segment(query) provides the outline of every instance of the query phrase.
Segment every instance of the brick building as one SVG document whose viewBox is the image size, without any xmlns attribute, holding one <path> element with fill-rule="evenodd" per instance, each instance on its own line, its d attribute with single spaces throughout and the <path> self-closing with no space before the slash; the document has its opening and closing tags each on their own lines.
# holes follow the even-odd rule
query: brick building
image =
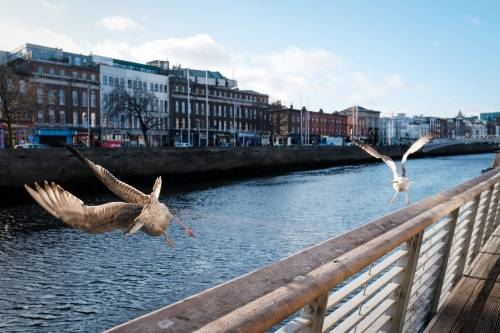
<svg viewBox="0 0 500 333">
<path fill-rule="evenodd" d="M 89 139 L 94 140 L 99 134 L 99 80 L 98 69 L 92 61 L 90 56 L 66 52 L 61 49 L 30 44 L 26 44 L 7 54 L 7 61 L 16 67 L 17 71 L 39 86 L 36 96 L 37 108 L 34 126 L 25 129 L 25 133 L 21 135 L 25 141 L 48 144 L 54 146 L 73 143 L 86 143 Z"/>
<path fill-rule="evenodd" d="M 321 108 L 318 112 L 310 112 L 309 123 L 310 132 L 310 136 L 313 140 L 312 144 L 313 143 L 319 143 L 321 138 L 321 137 L 328 136 L 347 137 L 347 121 L 348 117 L 337 112 L 331 113 L 325 113 Z"/>
<path fill-rule="evenodd" d="M 237 89 L 237 81 L 228 79 L 218 72 L 196 70 L 184 68 L 174 68 L 169 71 L 170 81 L 170 143 L 179 142 L 187 142 L 195 146 L 217 145 L 226 144 L 249 145 L 261 144 L 269 139 L 267 112 L 269 106 L 268 101 L 268 96 L 254 91 Z"/>
<path fill-rule="evenodd" d="M 322 137 L 347 137 L 347 116 L 339 114 L 338 112 L 332 113 L 326 113 L 321 109 L 318 111 L 309 111 L 305 108 L 301 109 L 294 109 L 292 104 L 288 109 L 280 104 L 273 104 L 269 111 L 269 125 L 272 141 L 276 144 L 319 144 Z"/>
<path fill-rule="evenodd" d="M 376 144 L 379 140 L 380 124 L 380 111 L 371 110 L 360 106 L 354 106 L 338 112 L 348 117 L 347 124 L 347 131 L 348 135 L 363 139 Z"/>
</svg>

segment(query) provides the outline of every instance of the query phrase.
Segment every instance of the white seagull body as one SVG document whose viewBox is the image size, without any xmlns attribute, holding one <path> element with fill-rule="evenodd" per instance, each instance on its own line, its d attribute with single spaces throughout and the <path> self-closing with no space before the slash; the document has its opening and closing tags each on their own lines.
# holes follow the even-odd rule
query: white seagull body
<svg viewBox="0 0 500 333">
<path fill-rule="evenodd" d="M 68 146 L 69 150 L 77 156 L 84 164 L 88 166 L 97 178 L 116 195 L 126 202 L 112 202 L 97 206 L 87 206 L 79 199 L 55 183 L 49 183 L 45 181 L 43 187 L 35 183 L 33 188 L 25 184 L 25 188 L 37 203 L 52 215 L 70 226 L 92 233 L 102 233 L 117 229 L 123 229 L 126 235 L 130 235 L 140 230 L 151 236 L 159 236 L 164 235 L 166 241 L 169 246 L 173 246 L 173 241 L 168 238 L 167 230 L 172 220 L 180 224 L 186 231 L 188 235 L 194 237 L 192 231 L 171 214 L 167 206 L 158 200 L 162 184 L 161 177 L 157 178 L 151 194 L 147 195 L 135 188 L 117 179 L 106 169 L 88 160 L 75 148 Z"/>
<path fill-rule="evenodd" d="M 401 175 L 398 174 L 396 164 L 389 156 L 380 154 L 379 152 L 369 145 L 356 140 L 352 140 L 354 144 L 362 149 L 367 153 L 372 156 L 376 158 L 382 159 L 385 164 L 389 166 L 393 174 L 393 179 L 392 183 L 395 193 L 391 200 L 392 205 L 396 199 L 399 192 L 405 192 L 405 204 L 410 204 L 409 200 L 408 193 L 410 182 L 407 176 L 407 160 L 409 155 L 416 152 L 420 149 L 426 144 L 432 140 L 432 134 L 427 134 L 412 144 L 402 157 L 401 166 Z"/>
</svg>

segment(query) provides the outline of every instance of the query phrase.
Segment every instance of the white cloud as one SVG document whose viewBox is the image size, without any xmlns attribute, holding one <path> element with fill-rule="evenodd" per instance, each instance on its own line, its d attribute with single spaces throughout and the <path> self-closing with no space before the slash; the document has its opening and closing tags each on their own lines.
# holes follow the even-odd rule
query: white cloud
<svg viewBox="0 0 500 333">
<path fill-rule="evenodd" d="M 203 34 L 199 34 L 185 38 L 169 38 L 150 41 L 133 46 L 126 42 L 106 40 L 95 45 L 92 51 L 96 54 L 137 61 L 141 62 L 145 62 L 156 59 L 169 60 L 172 65 L 180 64 L 185 67 L 200 68 L 207 68 L 213 70 L 223 70 L 231 67 L 231 66 L 238 57 L 233 54 L 217 43 L 208 35 Z"/>
<path fill-rule="evenodd" d="M 121 16 L 106 16 L 101 19 L 97 24 L 102 27 L 108 30 L 115 31 L 130 31 L 135 30 L 141 27 L 137 22 L 127 17 Z"/>
<path fill-rule="evenodd" d="M 62 48 L 68 51 L 75 52 L 82 52 L 80 46 L 71 38 L 63 33 L 57 32 L 44 27 L 29 27 L 24 25 L 20 25 L 6 21 L 0 21 L 0 31 L 2 31 L 2 38 L 0 38 L 0 50 L 5 50 L 10 51 L 17 47 L 18 47 L 25 43 L 31 43 L 44 45 L 54 47 Z"/>
<path fill-rule="evenodd" d="M 301 103 L 313 109 L 323 108 L 328 111 L 336 110 L 355 104 L 362 104 L 371 107 L 383 108 L 391 102 L 393 95 L 407 87 L 401 75 L 395 73 L 377 78 L 350 68 L 349 63 L 337 54 L 324 49 L 291 47 L 279 51 L 246 55 L 231 51 L 215 41 L 212 37 L 206 34 L 199 34 L 185 38 L 169 38 L 150 41 L 133 46 L 126 42 L 104 41 L 94 46 L 93 52 L 100 55 L 145 62 L 156 59 L 169 60 L 172 65 L 180 64 L 184 67 L 217 70 L 231 78 L 234 72 L 241 89 L 251 89 L 270 94 L 271 100 L 279 99 L 286 104 L 293 103 L 297 106 Z"/>
<path fill-rule="evenodd" d="M 65 13 L 67 9 L 67 5 L 63 3 L 57 3 L 50 1 L 45 0 L 41 0 L 40 2 L 43 6 L 44 7 L 55 14 L 61 14 Z"/>
<path fill-rule="evenodd" d="M 275 72 L 288 74 L 293 73 L 303 73 L 305 69 L 312 74 L 316 74 L 337 67 L 341 62 L 339 57 L 335 54 L 318 48 L 314 48 L 306 50 L 295 47 L 291 47 L 279 52 L 275 52 L 268 54 L 252 56 L 252 62 L 257 65 L 269 66 L 273 68 Z"/>
<path fill-rule="evenodd" d="M 158 59 L 170 61 L 171 65 L 180 64 L 184 67 L 219 71 L 228 77 L 232 77 L 234 73 L 241 89 L 253 89 L 270 95 L 271 100 L 279 99 L 285 104 L 292 104 L 299 106 L 300 102 L 311 109 L 323 108 L 327 113 L 356 104 L 364 105 L 372 108 L 397 110 L 399 106 L 394 104 L 395 97 L 407 87 L 412 87 L 413 92 L 420 90 L 414 85 L 408 85 L 400 74 L 364 73 L 353 68 L 347 59 L 333 52 L 319 48 L 288 47 L 278 51 L 250 54 L 243 54 L 227 48 L 206 34 L 199 34 L 183 38 L 167 38 L 148 41 L 134 45 L 127 41 L 104 40 L 89 48 L 77 44 L 67 35 L 42 27 L 36 29 L 0 21 L 0 31 L 4 31 L 4 37 L 0 41 L 0 49 L 11 50 L 25 42 L 31 42 L 49 46 L 59 47 L 69 51 L 85 53 L 91 51 L 95 54 L 128 60 L 142 62 Z"/>
<path fill-rule="evenodd" d="M 481 26 L 483 25 L 483 21 L 478 17 L 471 16 L 467 16 L 466 19 L 469 24 L 476 26 Z"/>
<path fill-rule="evenodd" d="M 398 74 L 395 74 L 388 76 L 386 79 L 387 86 L 391 88 L 403 88 L 405 85 L 401 77 Z"/>
<path fill-rule="evenodd" d="M 415 89 L 418 93 L 422 93 L 426 91 L 427 90 L 427 86 L 423 84 L 417 84 L 416 86 L 415 84 Z"/>
</svg>

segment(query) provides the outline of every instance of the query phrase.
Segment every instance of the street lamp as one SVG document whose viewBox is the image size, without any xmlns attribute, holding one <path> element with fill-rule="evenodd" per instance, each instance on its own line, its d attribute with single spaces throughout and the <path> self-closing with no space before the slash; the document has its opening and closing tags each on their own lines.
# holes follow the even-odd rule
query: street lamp
<svg viewBox="0 0 500 333">
<path fill-rule="evenodd" d="M 91 147 L 90 138 L 90 81 L 87 80 L 87 122 L 88 132 L 87 130 L 88 138 L 87 143 L 89 148 Z"/>
<path fill-rule="evenodd" d="M 202 146 L 201 145 L 201 135 L 200 137 L 201 132 L 200 119 L 196 119 L 196 121 L 198 129 L 198 147 Z"/>
</svg>

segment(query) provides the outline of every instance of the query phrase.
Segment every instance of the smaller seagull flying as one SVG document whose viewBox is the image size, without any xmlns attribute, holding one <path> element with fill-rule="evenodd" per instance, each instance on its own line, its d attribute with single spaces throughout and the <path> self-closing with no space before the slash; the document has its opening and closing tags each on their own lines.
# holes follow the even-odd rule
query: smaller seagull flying
<svg viewBox="0 0 500 333">
<path fill-rule="evenodd" d="M 124 235 L 130 235 L 140 230 L 151 236 L 159 236 L 164 235 L 166 241 L 169 246 L 173 246 L 173 241 L 168 238 L 167 230 L 172 220 L 184 228 L 189 236 L 194 237 L 193 231 L 171 214 L 167 206 L 159 201 L 159 197 L 162 183 L 161 177 L 157 178 L 151 194 L 147 195 L 135 188 L 117 179 L 107 169 L 95 164 L 86 158 L 77 150 L 70 146 L 66 147 L 83 162 L 106 187 L 125 202 L 112 202 L 97 206 L 87 206 L 79 199 L 55 183 L 49 183 L 45 181 L 43 187 L 35 183 L 33 188 L 25 184 L 25 188 L 37 203 L 52 215 L 70 226 L 91 233 L 102 233 L 118 229 L 124 230 Z"/>
<path fill-rule="evenodd" d="M 409 186 L 410 182 L 407 176 L 407 159 L 409 155 L 416 152 L 420 149 L 426 144 L 432 140 L 432 134 L 428 134 L 423 136 L 418 140 L 412 144 L 402 157 L 401 166 L 401 176 L 398 174 L 395 162 L 388 156 L 381 154 L 369 145 L 361 142 L 357 140 L 352 141 L 354 144 L 362 149 L 367 153 L 372 156 L 376 158 L 382 159 L 383 162 L 388 165 L 391 170 L 393 174 L 393 180 L 392 182 L 395 193 L 390 202 L 393 204 L 399 192 L 405 192 L 405 205 L 410 203 L 408 195 Z"/>
</svg>

